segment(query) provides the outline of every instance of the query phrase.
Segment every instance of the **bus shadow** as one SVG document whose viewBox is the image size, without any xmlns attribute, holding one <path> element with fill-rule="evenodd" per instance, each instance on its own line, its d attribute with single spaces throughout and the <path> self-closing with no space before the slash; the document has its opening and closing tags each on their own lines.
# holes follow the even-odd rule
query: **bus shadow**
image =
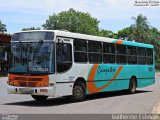
<svg viewBox="0 0 160 120">
<path fill-rule="evenodd" d="M 152 92 L 154 91 L 141 90 L 137 90 L 136 93 L 132 94 L 128 93 L 128 91 L 124 90 L 119 91 L 107 92 L 98 93 L 87 95 L 86 101 L 87 100 L 102 99 L 104 98 L 115 97 L 121 96 L 132 95 L 145 93 Z"/>
<path fill-rule="evenodd" d="M 40 107 L 55 106 L 63 105 L 68 104 L 73 104 L 73 102 L 69 101 L 70 100 L 65 97 L 59 97 L 57 98 L 50 98 L 43 102 L 38 102 L 34 100 L 28 101 L 16 102 L 3 104 L 6 105 L 14 105 L 21 106 L 36 107 Z M 128 92 L 124 91 L 117 91 L 113 92 L 106 92 L 98 93 L 87 95 L 86 100 L 82 102 L 93 100 L 97 99 L 101 99 L 113 97 L 123 96 L 130 95 Z M 153 91 L 136 90 L 138 91 L 134 94 L 133 94 L 131 95 L 139 94 L 151 92 Z"/>
</svg>

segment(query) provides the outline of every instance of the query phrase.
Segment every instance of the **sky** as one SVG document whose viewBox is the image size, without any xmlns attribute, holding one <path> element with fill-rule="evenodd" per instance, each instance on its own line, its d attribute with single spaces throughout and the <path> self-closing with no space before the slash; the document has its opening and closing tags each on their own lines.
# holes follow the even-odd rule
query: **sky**
<svg viewBox="0 0 160 120">
<path fill-rule="evenodd" d="M 138 16 L 136 15 L 142 14 L 147 17 L 148 20 L 151 26 L 158 28 L 160 31 L 160 6 L 134 6 L 135 2 L 136 1 L 141 1 L 143 0 L 0 0 L 0 19 L 2 23 L 6 24 L 7 28 L 7 33 L 12 34 L 16 32 L 18 32 L 22 30 L 22 28 L 33 27 L 40 27 L 40 29 L 47 19 L 48 19 L 49 15 L 53 15 L 54 12 L 56 14 L 62 11 L 69 10 L 69 8 L 72 8 L 79 11 L 83 12 L 87 12 L 91 14 L 91 16 L 96 18 L 100 21 L 99 26 L 101 29 L 105 29 L 110 30 L 116 33 L 118 31 L 124 28 L 129 26 L 134 23 L 133 19 L 130 18 L 134 17 Z M 151 1 L 156 1 L 160 2 L 160 0 L 153 0 Z M 144 1 L 148 1 L 150 0 L 146 0 Z"/>
</svg>

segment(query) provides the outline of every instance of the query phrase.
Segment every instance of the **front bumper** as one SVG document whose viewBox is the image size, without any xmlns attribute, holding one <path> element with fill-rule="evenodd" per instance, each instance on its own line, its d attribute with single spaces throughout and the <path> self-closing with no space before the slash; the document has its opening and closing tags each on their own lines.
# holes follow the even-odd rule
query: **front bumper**
<svg viewBox="0 0 160 120">
<path fill-rule="evenodd" d="M 51 96 L 55 96 L 54 87 L 53 86 L 51 87 L 20 87 L 12 86 L 8 85 L 7 88 L 8 94 L 22 94 L 37 95 Z"/>
</svg>

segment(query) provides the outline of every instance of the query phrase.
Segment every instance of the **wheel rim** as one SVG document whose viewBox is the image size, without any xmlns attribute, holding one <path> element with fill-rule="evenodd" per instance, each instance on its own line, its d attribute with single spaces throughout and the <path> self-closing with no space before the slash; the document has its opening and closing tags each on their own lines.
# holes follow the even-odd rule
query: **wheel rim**
<svg viewBox="0 0 160 120">
<path fill-rule="evenodd" d="M 74 87 L 73 96 L 76 98 L 81 98 L 83 95 L 83 88 L 81 86 L 77 85 Z"/>
</svg>

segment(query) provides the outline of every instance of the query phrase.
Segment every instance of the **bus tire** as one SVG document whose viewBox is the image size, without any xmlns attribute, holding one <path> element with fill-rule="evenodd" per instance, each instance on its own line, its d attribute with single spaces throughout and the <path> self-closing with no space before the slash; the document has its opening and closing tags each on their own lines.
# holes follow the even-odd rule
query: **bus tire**
<svg viewBox="0 0 160 120">
<path fill-rule="evenodd" d="M 39 101 L 44 101 L 49 97 L 47 96 L 43 96 L 39 95 L 41 96 L 37 95 L 31 95 L 34 100 Z"/>
<path fill-rule="evenodd" d="M 137 87 L 136 83 L 136 79 L 135 78 L 131 78 L 129 85 L 129 93 L 134 94 L 136 91 L 136 87 Z"/>
<path fill-rule="evenodd" d="M 84 100 L 85 100 L 86 96 L 86 88 L 85 84 L 81 81 L 76 81 L 73 87 L 72 94 L 72 96 L 70 96 L 70 100 L 73 102 L 80 102 Z"/>
</svg>

